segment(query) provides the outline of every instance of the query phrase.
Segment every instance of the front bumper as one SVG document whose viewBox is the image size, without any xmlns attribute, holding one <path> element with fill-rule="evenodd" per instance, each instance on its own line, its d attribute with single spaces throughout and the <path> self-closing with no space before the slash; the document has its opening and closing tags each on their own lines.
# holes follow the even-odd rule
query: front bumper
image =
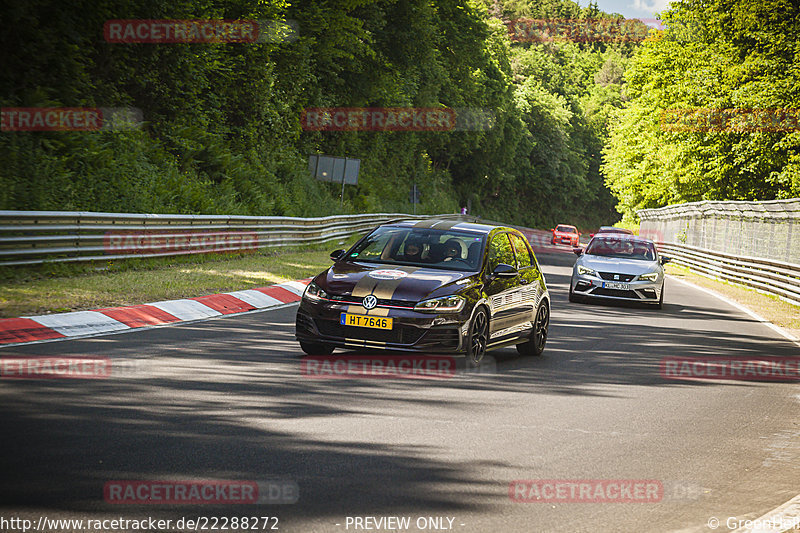
<svg viewBox="0 0 800 533">
<path fill-rule="evenodd" d="M 323 300 L 313 302 L 303 299 L 298 310 L 296 320 L 296 337 L 298 341 L 321 343 L 344 348 L 366 348 L 435 353 L 465 353 L 468 316 L 466 309 L 456 313 L 439 314 L 418 312 L 411 309 L 391 308 L 387 314 L 385 308 L 377 307 L 368 313 L 360 306 Z M 390 330 L 340 325 L 340 315 L 345 312 L 355 314 L 382 315 L 392 318 L 394 327 Z"/>
<path fill-rule="evenodd" d="M 570 237 L 554 236 L 551 240 L 552 244 L 556 244 L 577 245 L 577 239 Z"/>
<path fill-rule="evenodd" d="M 605 287 L 610 283 L 618 283 L 599 278 L 594 276 L 582 275 L 573 272 L 571 287 L 574 295 L 582 297 L 588 297 L 602 299 L 609 299 L 651 303 L 658 303 L 663 289 L 663 276 L 653 282 L 647 281 L 633 281 L 623 282 L 626 287 L 625 289 Z"/>
</svg>

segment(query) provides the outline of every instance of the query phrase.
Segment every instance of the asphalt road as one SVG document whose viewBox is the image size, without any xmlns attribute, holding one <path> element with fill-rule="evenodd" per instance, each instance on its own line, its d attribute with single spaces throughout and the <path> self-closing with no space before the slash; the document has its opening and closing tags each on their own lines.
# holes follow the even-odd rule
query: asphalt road
<svg viewBox="0 0 800 533">
<path fill-rule="evenodd" d="M 465 532 L 592 531 L 708 531 L 708 518 L 719 517 L 724 532 L 726 517 L 755 518 L 800 494 L 800 390 L 796 383 L 731 381 L 677 381 L 659 375 L 659 362 L 666 357 L 800 356 L 800 349 L 741 312 L 704 293 L 668 280 L 663 311 L 624 305 L 568 304 L 566 294 L 573 255 L 540 255 L 552 295 L 552 325 L 544 357 L 521 359 L 513 348 L 496 351 L 480 373 L 458 373 L 450 379 L 311 379 L 300 372 L 300 348 L 293 339 L 295 306 L 183 325 L 101 337 L 0 349 L 0 357 L 33 356 L 109 357 L 113 363 L 128 363 L 127 373 L 104 379 L 0 380 L 3 451 L 0 455 L 0 518 L 73 518 L 77 519 L 221 516 L 277 516 L 280 531 L 357 531 L 347 517 L 410 517 L 413 532 L 419 517 L 447 517 L 439 527 Z M 191 479 L 252 480 L 283 479 L 298 485 L 299 501 L 283 505 L 116 505 L 104 501 L 103 486 L 112 480 L 187 480 Z M 664 487 L 660 501 L 628 503 L 517 503 L 508 496 L 512 480 L 656 480 Z M 0 531 L 21 531 L 7 523 L 0 522 Z"/>
</svg>

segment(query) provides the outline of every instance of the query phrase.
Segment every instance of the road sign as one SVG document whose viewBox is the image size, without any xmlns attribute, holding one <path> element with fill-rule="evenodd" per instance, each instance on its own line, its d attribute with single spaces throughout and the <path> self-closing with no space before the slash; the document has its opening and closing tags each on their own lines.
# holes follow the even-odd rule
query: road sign
<svg viewBox="0 0 800 533">
<path fill-rule="evenodd" d="M 413 204 L 419 204 L 420 202 L 420 196 L 421 194 L 416 184 L 413 184 L 410 193 L 410 202 Z"/>
<path fill-rule="evenodd" d="M 332 156 L 317 154 L 311 154 L 309 157 L 309 170 L 312 176 L 319 180 L 345 184 L 357 185 L 360 166 L 360 159 Z"/>
</svg>

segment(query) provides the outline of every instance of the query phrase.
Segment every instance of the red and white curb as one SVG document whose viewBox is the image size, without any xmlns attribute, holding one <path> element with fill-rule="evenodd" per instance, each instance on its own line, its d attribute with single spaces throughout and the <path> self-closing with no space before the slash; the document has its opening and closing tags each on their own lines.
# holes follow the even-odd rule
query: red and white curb
<svg viewBox="0 0 800 533">
<path fill-rule="evenodd" d="M 99 335 L 146 327 L 153 327 L 200 320 L 232 314 L 261 310 L 284 305 L 299 301 L 310 278 L 301 280 L 259 288 L 176 300 L 162 301 L 139 305 L 27 317 L 0 319 L 0 345 L 8 346 L 52 340 Z"/>
</svg>

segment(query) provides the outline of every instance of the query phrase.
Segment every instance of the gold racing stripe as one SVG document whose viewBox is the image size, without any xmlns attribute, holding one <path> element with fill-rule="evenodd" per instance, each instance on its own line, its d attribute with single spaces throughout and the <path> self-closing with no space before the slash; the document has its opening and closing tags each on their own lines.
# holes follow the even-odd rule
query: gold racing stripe
<svg viewBox="0 0 800 533">
<path fill-rule="evenodd" d="M 373 278 L 372 278 L 367 274 L 360 279 L 353 288 L 351 295 L 355 297 L 362 297 L 366 296 L 372 292 L 379 281 Z M 359 304 L 349 304 L 346 309 L 346 313 L 361 314 L 368 314 L 369 312 L 363 308 L 363 306 Z M 377 316 L 382 316 L 375 313 L 373 313 Z"/>
<path fill-rule="evenodd" d="M 379 299 L 391 299 L 399 284 L 406 278 L 400 278 L 392 280 L 379 280 L 372 278 L 367 274 L 359 280 L 353 289 L 352 296 L 362 298 L 370 294 L 374 294 Z M 372 316 L 388 316 L 390 309 L 377 307 L 368 311 L 358 304 L 349 304 L 345 312 L 356 314 L 364 314 Z M 400 270 L 410 275 L 420 269 L 417 267 L 407 267 L 403 266 L 393 268 L 396 270 Z"/>
</svg>

